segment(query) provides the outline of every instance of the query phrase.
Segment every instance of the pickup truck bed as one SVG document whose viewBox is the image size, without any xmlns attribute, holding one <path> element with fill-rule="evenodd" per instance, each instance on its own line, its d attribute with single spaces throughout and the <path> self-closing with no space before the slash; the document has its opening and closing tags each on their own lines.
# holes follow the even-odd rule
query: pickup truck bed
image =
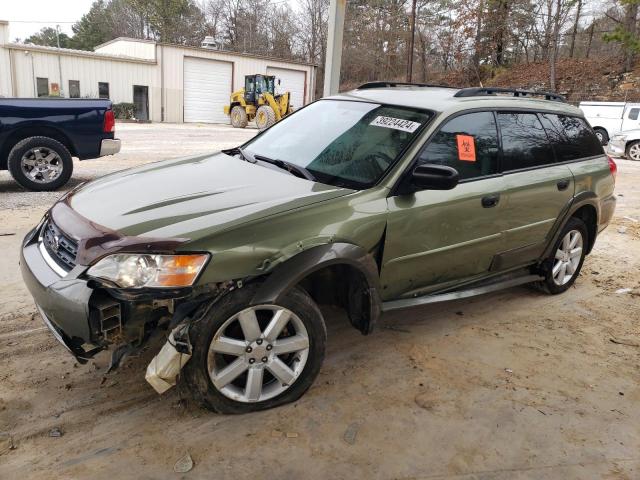
<svg viewBox="0 0 640 480">
<path fill-rule="evenodd" d="M 54 190 L 64 185 L 72 175 L 73 164 L 71 157 L 76 157 L 81 160 L 114 154 L 120 150 L 120 141 L 115 138 L 115 124 L 111 101 L 99 99 L 19 99 L 0 99 L 0 169 L 8 169 L 16 181 L 26 188 L 33 190 Z"/>
</svg>

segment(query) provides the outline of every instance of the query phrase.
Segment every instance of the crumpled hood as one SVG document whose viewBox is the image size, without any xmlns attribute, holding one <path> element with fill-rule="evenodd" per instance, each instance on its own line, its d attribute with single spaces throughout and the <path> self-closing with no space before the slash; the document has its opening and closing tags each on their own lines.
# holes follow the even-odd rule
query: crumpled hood
<svg viewBox="0 0 640 480">
<path fill-rule="evenodd" d="M 75 211 L 92 222 L 129 236 L 188 238 L 194 240 L 243 223 L 314 203 L 349 194 L 352 190 L 316 183 L 293 176 L 285 172 L 249 163 L 222 153 L 214 155 L 160 162 L 112 174 L 92 182 L 73 193 L 68 200 Z"/>
</svg>

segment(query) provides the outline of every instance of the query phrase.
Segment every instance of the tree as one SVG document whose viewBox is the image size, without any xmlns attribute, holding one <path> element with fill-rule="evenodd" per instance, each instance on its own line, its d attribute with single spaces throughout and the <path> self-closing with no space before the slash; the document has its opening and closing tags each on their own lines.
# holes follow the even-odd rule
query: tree
<svg viewBox="0 0 640 480">
<path fill-rule="evenodd" d="M 609 42 L 616 42 L 621 44 L 623 48 L 624 58 L 624 72 L 632 71 L 633 65 L 634 55 L 640 51 L 640 40 L 637 34 L 637 27 L 638 7 L 640 0 L 621 0 L 621 4 L 625 7 L 624 20 L 618 20 L 611 16 L 618 24 L 613 32 L 604 34 L 603 38 Z"/>
<path fill-rule="evenodd" d="M 63 32 L 58 33 L 55 28 L 48 27 L 44 27 L 37 33 L 32 35 L 25 40 L 24 43 L 38 45 L 56 47 L 58 46 L 58 39 L 60 48 L 71 48 L 72 43 L 70 37 Z"/>
<path fill-rule="evenodd" d="M 73 48 L 85 50 L 93 50 L 96 46 L 114 38 L 111 35 L 110 27 L 105 21 L 106 17 L 107 7 L 105 0 L 96 0 L 92 5 L 88 13 L 82 16 L 80 20 L 71 27 L 74 33 L 71 43 Z"/>
</svg>

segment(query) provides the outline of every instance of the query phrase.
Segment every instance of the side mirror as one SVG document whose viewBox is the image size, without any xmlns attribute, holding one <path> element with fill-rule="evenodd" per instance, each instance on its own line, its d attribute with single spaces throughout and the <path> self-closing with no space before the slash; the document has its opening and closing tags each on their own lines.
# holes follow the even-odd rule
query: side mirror
<svg viewBox="0 0 640 480">
<path fill-rule="evenodd" d="M 415 167 L 412 173 L 411 180 L 411 184 L 417 189 L 442 190 L 449 190 L 454 188 L 459 182 L 459 175 L 457 170 L 451 167 L 447 166 L 431 164 L 422 164 Z"/>
</svg>

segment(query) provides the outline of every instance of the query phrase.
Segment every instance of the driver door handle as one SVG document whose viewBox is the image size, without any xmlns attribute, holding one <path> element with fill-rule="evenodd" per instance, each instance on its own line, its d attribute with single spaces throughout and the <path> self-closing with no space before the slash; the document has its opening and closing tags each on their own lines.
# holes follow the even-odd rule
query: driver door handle
<svg viewBox="0 0 640 480">
<path fill-rule="evenodd" d="M 500 198 L 500 194 L 492 194 L 484 197 L 483 196 L 481 201 L 483 208 L 491 208 L 496 206 L 499 202 Z"/>
</svg>

